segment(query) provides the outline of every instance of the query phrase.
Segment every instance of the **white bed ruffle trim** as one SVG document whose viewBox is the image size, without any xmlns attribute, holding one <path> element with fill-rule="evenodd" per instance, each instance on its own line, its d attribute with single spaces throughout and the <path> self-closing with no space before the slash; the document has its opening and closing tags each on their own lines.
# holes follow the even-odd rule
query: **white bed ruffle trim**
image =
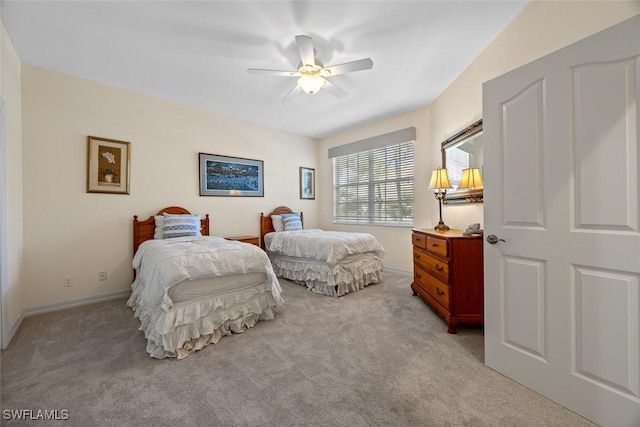
<svg viewBox="0 0 640 427">
<path fill-rule="evenodd" d="M 378 272 L 365 274 L 360 278 L 355 278 L 351 281 L 332 286 L 328 285 L 326 282 L 312 281 L 308 281 L 302 282 L 295 280 L 294 281 L 305 286 L 312 291 L 318 293 L 330 296 L 339 297 L 351 292 L 351 293 L 359 291 L 363 289 L 367 286 L 382 281 L 382 272 Z"/>
<path fill-rule="evenodd" d="M 181 347 L 176 349 L 176 356 L 178 360 L 185 358 L 190 354 L 210 344 L 215 344 L 225 335 L 231 335 L 231 333 L 242 333 L 245 329 L 252 328 L 260 320 L 271 320 L 275 317 L 270 307 L 267 307 L 260 315 L 253 313 L 247 314 L 243 319 L 231 320 L 225 322 L 219 327 L 215 329 L 211 334 L 201 335 L 198 337 L 184 342 Z M 149 351 L 149 342 L 146 349 Z M 165 357 L 171 356 L 167 354 Z"/>
<path fill-rule="evenodd" d="M 368 285 L 382 281 L 382 273 L 383 265 L 382 260 L 376 257 L 357 260 L 347 264 L 332 266 L 310 262 L 292 261 L 274 257 L 272 263 L 276 275 L 306 286 L 314 292 L 336 297 L 345 295 L 350 292 L 356 292 L 363 289 Z"/>
<path fill-rule="evenodd" d="M 146 310 L 139 306 L 133 306 L 136 317 L 140 319 L 141 325 L 139 329 L 143 331 L 147 340 L 147 352 L 154 358 L 176 357 L 181 359 L 209 344 L 217 343 L 222 336 L 241 332 L 245 329 L 253 327 L 259 320 L 271 320 L 275 317 L 271 308 L 278 305 L 271 293 L 265 290 L 265 286 L 261 285 L 201 300 L 197 302 L 178 303 L 167 312 L 161 309 L 153 310 Z M 128 305 L 133 305 L 131 299 Z"/>
</svg>

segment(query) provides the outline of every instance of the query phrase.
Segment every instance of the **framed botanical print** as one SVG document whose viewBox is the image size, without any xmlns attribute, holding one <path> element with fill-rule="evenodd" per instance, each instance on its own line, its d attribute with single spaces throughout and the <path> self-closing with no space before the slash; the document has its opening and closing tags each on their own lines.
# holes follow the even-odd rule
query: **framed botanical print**
<svg viewBox="0 0 640 427">
<path fill-rule="evenodd" d="M 98 193 L 129 194 L 130 180 L 130 143 L 128 142 L 90 136 L 88 136 L 87 193 Z"/>
<path fill-rule="evenodd" d="M 315 199 L 315 169 L 303 167 L 300 167 L 299 170 L 300 194 L 300 199 L 308 199 L 312 200 Z"/>
</svg>

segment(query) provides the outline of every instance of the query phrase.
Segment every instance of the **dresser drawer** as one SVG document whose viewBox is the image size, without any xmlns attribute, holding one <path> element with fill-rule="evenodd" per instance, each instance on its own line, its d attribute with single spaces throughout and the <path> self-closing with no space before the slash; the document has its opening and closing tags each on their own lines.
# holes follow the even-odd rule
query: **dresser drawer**
<svg viewBox="0 0 640 427">
<path fill-rule="evenodd" d="M 449 287 L 432 276 L 427 272 L 418 266 L 414 266 L 414 281 L 444 308 L 449 310 Z"/>
<path fill-rule="evenodd" d="M 444 257 L 448 257 L 448 241 L 443 239 L 435 238 L 436 237 L 426 236 L 426 249 L 430 252 Z"/>
<path fill-rule="evenodd" d="M 427 237 L 423 234 L 413 233 L 412 236 L 412 245 L 419 248 L 426 249 L 426 241 Z"/>
<path fill-rule="evenodd" d="M 414 258 L 414 263 L 418 264 L 422 268 L 442 282 L 448 285 L 449 281 L 449 266 L 448 262 L 438 258 L 418 249 L 414 248 L 413 250 Z"/>
</svg>

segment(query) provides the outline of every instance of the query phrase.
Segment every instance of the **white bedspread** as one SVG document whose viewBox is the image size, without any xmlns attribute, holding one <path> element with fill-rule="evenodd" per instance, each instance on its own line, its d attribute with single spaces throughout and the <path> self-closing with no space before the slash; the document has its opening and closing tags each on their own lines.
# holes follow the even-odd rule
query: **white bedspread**
<svg viewBox="0 0 640 427">
<path fill-rule="evenodd" d="M 256 272 L 267 272 L 267 288 L 277 302 L 282 302 L 280 285 L 274 273 L 268 257 L 261 249 L 255 246 L 211 236 L 148 240 L 140 245 L 133 259 L 133 266 L 136 270 L 136 279 L 134 285 L 134 294 L 130 300 L 136 305 L 152 310 L 160 306 L 164 311 L 168 311 L 174 306 L 167 292 L 171 286 L 188 279 Z"/>
<path fill-rule="evenodd" d="M 384 256 L 385 250 L 373 235 L 366 233 L 327 231 L 316 229 L 306 229 L 308 230 L 273 232 L 265 235 L 265 247 L 270 252 L 296 257 L 316 259 L 324 261 L 331 265 L 335 265 L 348 255 L 370 252 L 375 253 L 381 260 Z"/>
<path fill-rule="evenodd" d="M 133 265 L 136 270 L 136 278 L 132 285 L 132 293 L 128 303 L 133 309 L 147 340 L 147 351 L 154 358 L 175 357 L 180 359 L 209 344 L 215 343 L 223 336 L 234 332 L 238 333 L 253 326 L 257 321 L 273 319 L 272 308 L 282 303 L 281 288 L 266 253 L 256 246 L 236 241 L 229 241 L 217 237 L 201 236 L 147 241 L 140 245 L 134 257 Z M 211 277 L 231 279 L 222 281 L 225 285 L 211 289 L 211 293 L 193 300 L 171 301 L 169 290 L 175 285 Z M 266 276 L 266 281 L 256 284 L 256 274 Z M 250 280 L 238 277 L 247 273 L 252 273 Z M 208 282 L 219 284 L 219 280 Z"/>
</svg>

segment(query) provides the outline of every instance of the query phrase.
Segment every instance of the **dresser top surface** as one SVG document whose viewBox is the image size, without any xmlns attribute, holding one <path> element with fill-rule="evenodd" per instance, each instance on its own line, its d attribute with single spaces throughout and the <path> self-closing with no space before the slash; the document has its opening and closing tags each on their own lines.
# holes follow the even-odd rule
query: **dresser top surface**
<svg viewBox="0 0 640 427">
<path fill-rule="evenodd" d="M 482 238 L 482 235 L 473 235 L 467 236 L 463 235 L 463 231 L 456 229 L 445 230 L 443 231 L 431 229 L 417 229 L 415 228 L 411 230 L 416 233 L 437 237 L 450 239 L 453 238 L 460 238 L 471 239 Z"/>
</svg>

